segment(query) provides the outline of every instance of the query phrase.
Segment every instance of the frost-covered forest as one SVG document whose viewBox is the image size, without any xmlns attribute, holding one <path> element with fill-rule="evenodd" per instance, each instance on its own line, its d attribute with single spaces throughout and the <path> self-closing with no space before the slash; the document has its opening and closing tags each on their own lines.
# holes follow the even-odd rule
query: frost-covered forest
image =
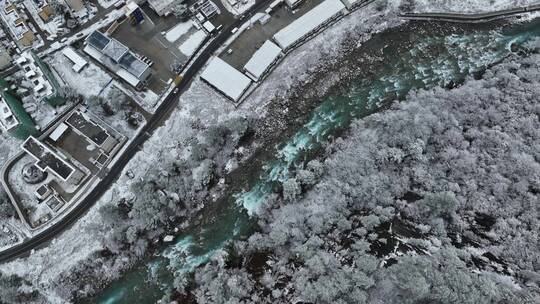
<svg viewBox="0 0 540 304">
<path fill-rule="evenodd" d="M 540 54 L 540 41 L 528 45 L 533 52 L 511 58 L 489 70 L 478 80 L 469 79 L 462 87 L 451 90 L 438 89 L 411 93 L 406 101 L 394 105 L 391 109 L 356 122 L 345 135 L 327 146 L 325 161 L 314 160 L 283 185 L 283 193 L 274 195 L 259 215 L 260 231 L 246 240 L 233 243 L 210 263 L 198 269 L 193 276 L 194 283 L 177 285 L 186 298 L 201 303 L 538 303 L 540 299 L 539 205 L 540 183 Z"/>
<path fill-rule="evenodd" d="M 188 278 L 177 277 L 175 298 L 200 303 L 417 303 L 533 303 L 540 302 L 538 198 L 540 190 L 539 94 L 540 82 L 538 46 L 530 45 L 535 52 L 522 57 L 514 57 L 486 72 L 480 80 L 470 80 L 462 87 L 448 91 L 442 89 L 411 93 L 407 100 L 384 112 L 356 122 L 344 136 L 329 144 L 324 155 L 310 162 L 282 187 L 258 213 L 259 231 L 247 240 L 234 242 Z M 187 226 L 202 208 L 223 194 L 228 185 L 221 183 L 228 172 L 243 166 L 256 148 L 250 138 L 264 125 L 248 114 L 269 111 L 258 103 L 274 94 L 287 101 L 288 94 L 303 83 L 307 84 L 318 62 L 335 60 L 342 48 L 343 32 L 355 32 L 354 41 L 366 41 L 369 35 L 400 23 L 391 8 L 400 6 L 401 0 L 378 1 L 373 9 L 358 12 L 343 23 L 336 24 L 289 56 L 252 97 L 257 101 L 233 112 L 225 101 L 197 81 L 181 99 L 181 115 L 176 114 L 154 135 L 126 169 L 134 178 L 123 175 L 91 211 L 58 239 L 29 257 L 6 264 L 0 273 L 0 303 L 64 303 L 69 300 L 91 295 L 157 248 L 164 235 Z M 492 10 L 530 3 L 525 0 L 497 0 L 437 1 L 403 1 L 417 11 L 440 9 L 462 11 Z M 0 209 L 10 205 L 0 194 Z M 271 111 L 265 121 L 278 121 Z"/>
</svg>

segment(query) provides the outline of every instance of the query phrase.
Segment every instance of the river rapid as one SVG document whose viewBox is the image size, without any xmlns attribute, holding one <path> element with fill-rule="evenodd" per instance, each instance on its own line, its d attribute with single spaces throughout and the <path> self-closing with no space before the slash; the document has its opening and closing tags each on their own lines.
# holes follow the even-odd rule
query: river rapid
<svg viewBox="0 0 540 304">
<path fill-rule="evenodd" d="M 174 278 L 190 273 L 197 267 L 203 264 L 232 240 L 249 236 L 256 228 L 253 218 L 261 205 L 274 191 L 278 191 L 282 182 L 288 179 L 297 167 L 302 167 L 306 162 L 320 154 L 322 145 L 330 139 L 342 134 L 352 121 L 384 109 L 395 100 L 403 100 L 411 90 L 426 89 L 437 87 L 452 88 L 462 83 L 469 77 L 480 77 L 483 70 L 501 61 L 526 42 L 540 35 L 540 20 L 513 25 L 494 23 L 485 25 L 465 26 L 451 24 L 413 23 L 378 34 L 343 59 L 338 66 L 327 72 L 346 74 L 340 83 L 329 90 L 323 98 L 309 101 L 311 112 L 303 116 L 303 123 L 292 127 L 285 132 L 280 144 L 275 147 L 258 174 L 259 178 L 251 181 L 249 191 L 239 191 L 229 196 L 224 204 L 203 213 L 204 218 L 182 233 L 173 244 L 166 246 L 143 264 L 127 273 L 119 280 L 113 283 L 94 298 L 83 300 L 89 303 L 154 303 L 164 295 L 164 290 L 172 288 Z"/>
</svg>

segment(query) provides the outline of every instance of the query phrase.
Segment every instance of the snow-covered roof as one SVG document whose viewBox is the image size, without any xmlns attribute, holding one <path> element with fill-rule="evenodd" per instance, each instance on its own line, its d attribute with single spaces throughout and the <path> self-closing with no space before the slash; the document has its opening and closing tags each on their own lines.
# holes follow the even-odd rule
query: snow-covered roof
<svg viewBox="0 0 540 304">
<path fill-rule="evenodd" d="M 58 125 L 58 126 L 49 136 L 50 139 L 56 142 L 63 134 L 67 131 L 68 127 L 65 123 L 62 122 L 62 123 Z"/>
<path fill-rule="evenodd" d="M 257 80 L 262 76 L 280 55 L 282 50 L 274 43 L 268 40 L 254 53 L 254 54 L 244 67 L 247 72 Z"/>
<path fill-rule="evenodd" d="M 224 94 L 236 102 L 249 87 L 251 83 L 250 79 L 218 57 L 214 57 L 200 76 L 211 85 Z"/>
<path fill-rule="evenodd" d="M 203 27 L 210 33 L 211 33 L 215 30 L 215 26 L 209 21 L 207 21 L 203 23 Z"/>
<path fill-rule="evenodd" d="M 339 0 L 326 0 L 284 28 L 274 35 L 274 39 L 281 48 L 285 49 L 294 44 L 308 34 L 326 22 L 333 17 L 339 12 L 345 8 L 344 4 Z"/>
<path fill-rule="evenodd" d="M 202 29 L 197 31 L 191 35 L 179 46 L 179 50 L 185 55 L 188 57 L 191 57 L 207 37 L 207 35 Z"/>
<path fill-rule="evenodd" d="M 87 38 L 88 46 L 84 48 L 85 52 L 112 70 L 125 79 L 126 75 L 126 72 L 130 73 L 138 79 L 137 82 L 138 83 L 149 74 L 150 66 L 135 56 L 128 48 L 118 41 L 108 37 L 96 30 Z M 109 58 L 113 61 L 114 66 L 109 62 L 100 57 L 103 55 Z M 132 76 L 125 80 L 131 84 L 134 82 Z M 120 75 L 119 73 L 122 69 L 126 70 Z"/>
<path fill-rule="evenodd" d="M 74 64 L 73 69 L 77 72 L 79 72 L 82 68 L 88 64 L 88 62 L 81 56 L 70 47 L 67 47 L 62 50 L 62 54 L 72 61 Z"/>
<path fill-rule="evenodd" d="M 142 61 L 136 57 L 131 52 L 127 52 L 119 61 L 119 65 L 138 78 L 140 78 L 147 69 L 149 69 L 149 65 Z"/>
<path fill-rule="evenodd" d="M 112 59 L 116 62 L 119 62 L 122 57 L 127 53 L 129 49 L 121 43 L 115 39 L 110 39 L 109 43 L 107 44 L 103 50 L 103 53 Z"/>
<path fill-rule="evenodd" d="M 87 42 L 95 48 L 102 52 L 105 47 L 106 47 L 110 40 L 110 38 L 109 38 L 102 33 L 96 30 L 89 35 L 87 39 Z"/>
</svg>

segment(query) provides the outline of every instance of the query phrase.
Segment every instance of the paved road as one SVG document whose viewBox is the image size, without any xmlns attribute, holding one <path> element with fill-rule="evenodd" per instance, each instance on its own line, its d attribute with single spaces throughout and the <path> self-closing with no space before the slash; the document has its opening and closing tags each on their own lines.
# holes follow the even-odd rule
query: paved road
<svg viewBox="0 0 540 304">
<path fill-rule="evenodd" d="M 127 164 L 149 137 L 151 133 L 160 126 L 160 122 L 164 119 L 169 116 L 176 106 L 179 99 L 179 95 L 185 91 L 197 73 L 204 65 L 209 58 L 231 35 L 231 30 L 235 27 L 239 26 L 254 14 L 258 10 L 268 4 L 272 0 L 261 0 L 245 14 L 243 18 L 237 20 L 232 24 L 224 28 L 195 61 L 193 65 L 185 72 L 182 83 L 178 87 L 178 92 L 170 95 L 165 99 L 139 135 L 134 138 L 120 158 L 113 166 L 109 172 L 88 195 L 88 196 L 60 221 L 45 231 L 26 241 L 20 244 L 10 248 L 0 253 L 0 262 L 5 262 L 23 255 L 27 254 L 34 249 L 39 248 L 57 236 L 63 231 L 69 227 L 87 211 L 93 206 L 117 178 Z"/>
<path fill-rule="evenodd" d="M 532 5 L 531 6 L 521 7 L 491 12 L 479 13 L 474 14 L 464 13 L 429 13 L 431 12 L 423 13 L 406 13 L 399 15 L 402 17 L 413 20 L 435 20 L 455 22 L 466 23 L 476 23 L 485 22 L 507 17 L 518 15 L 525 13 L 531 12 L 540 11 L 540 4 Z"/>
</svg>

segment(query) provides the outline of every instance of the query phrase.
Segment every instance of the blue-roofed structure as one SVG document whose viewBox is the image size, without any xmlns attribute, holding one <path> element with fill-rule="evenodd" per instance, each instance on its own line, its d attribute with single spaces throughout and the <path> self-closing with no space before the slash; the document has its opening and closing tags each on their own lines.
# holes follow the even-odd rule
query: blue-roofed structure
<svg viewBox="0 0 540 304">
<path fill-rule="evenodd" d="M 127 82 L 136 88 L 142 88 L 145 81 L 151 76 L 151 70 L 149 65 L 141 60 L 123 44 L 117 40 L 109 37 L 98 31 L 94 31 L 87 39 L 87 45 L 84 49 L 84 51 Z"/>
<path fill-rule="evenodd" d="M 99 31 L 95 31 L 87 37 L 87 42 L 93 46 L 95 48 L 101 51 L 105 48 L 110 41 L 110 38 L 109 38 L 100 32 Z"/>
</svg>

